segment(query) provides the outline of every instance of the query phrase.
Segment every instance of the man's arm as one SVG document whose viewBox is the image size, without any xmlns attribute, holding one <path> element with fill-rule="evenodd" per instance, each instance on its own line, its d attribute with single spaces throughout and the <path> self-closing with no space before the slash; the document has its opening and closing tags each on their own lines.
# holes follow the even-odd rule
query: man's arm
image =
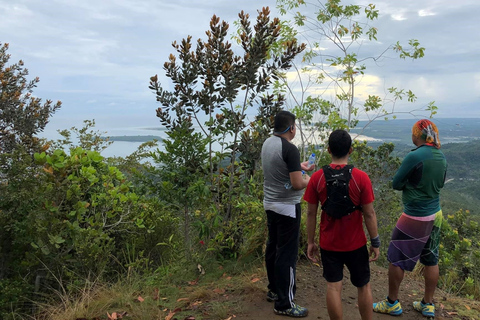
<svg viewBox="0 0 480 320">
<path fill-rule="evenodd" d="M 302 172 L 300 171 L 289 172 L 290 180 L 292 185 L 295 190 L 302 190 L 307 187 L 308 183 L 310 179 L 310 176 L 306 174 L 302 174 Z"/>
<path fill-rule="evenodd" d="M 363 205 L 362 206 L 362 207 L 365 223 L 370 239 L 375 239 L 378 235 L 378 229 L 376 215 L 375 210 L 374 212 L 373 202 L 371 202 L 371 203 Z M 376 247 L 371 246 L 369 250 L 371 256 L 373 253 L 373 258 L 370 259 L 370 261 L 374 261 L 378 259 L 379 255 L 379 248 L 374 248 Z"/>
<path fill-rule="evenodd" d="M 315 242 L 315 235 L 317 223 L 317 218 L 318 203 L 314 204 L 308 202 L 306 227 L 307 229 L 307 241 L 308 245 L 307 252 L 307 256 L 312 262 L 318 263 L 319 259 L 319 252 L 317 244 Z"/>
</svg>

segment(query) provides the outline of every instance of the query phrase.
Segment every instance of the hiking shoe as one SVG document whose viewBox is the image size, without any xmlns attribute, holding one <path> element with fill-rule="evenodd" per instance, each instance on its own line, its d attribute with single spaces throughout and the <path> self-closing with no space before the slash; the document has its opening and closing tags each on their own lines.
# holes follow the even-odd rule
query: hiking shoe
<svg viewBox="0 0 480 320">
<path fill-rule="evenodd" d="M 413 303 L 413 307 L 416 311 L 421 312 L 423 316 L 428 317 L 434 317 L 435 315 L 435 308 L 434 304 L 429 303 L 425 303 L 425 304 L 420 301 L 414 301 Z"/>
<path fill-rule="evenodd" d="M 308 315 L 308 309 L 300 306 L 296 304 L 293 304 L 293 307 L 285 310 L 278 310 L 274 309 L 274 313 L 278 315 L 283 315 L 293 317 L 304 317 Z"/>
<path fill-rule="evenodd" d="M 273 302 L 277 300 L 278 300 L 278 295 L 275 293 L 269 290 L 267 293 L 266 298 L 267 301 L 269 302 Z"/>
<path fill-rule="evenodd" d="M 396 303 L 391 304 L 388 300 L 387 297 L 386 299 L 381 301 L 377 303 L 373 303 L 373 311 L 380 313 L 388 314 L 391 315 L 396 316 L 401 315 L 403 311 L 400 303 L 398 300 L 394 302 Z"/>
</svg>

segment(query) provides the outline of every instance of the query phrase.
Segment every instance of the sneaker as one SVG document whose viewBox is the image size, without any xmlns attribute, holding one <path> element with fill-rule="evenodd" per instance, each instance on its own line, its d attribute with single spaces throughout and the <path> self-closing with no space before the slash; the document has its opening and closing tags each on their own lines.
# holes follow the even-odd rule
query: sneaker
<svg viewBox="0 0 480 320">
<path fill-rule="evenodd" d="M 278 295 L 275 293 L 269 290 L 267 293 L 266 298 L 267 301 L 269 302 L 273 302 L 278 300 Z"/>
<path fill-rule="evenodd" d="M 420 301 L 414 301 L 413 303 L 413 307 L 416 311 L 421 312 L 423 316 L 428 317 L 434 317 L 435 315 L 435 308 L 434 304 L 429 303 L 425 303 L 425 304 Z"/>
<path fill-rule="evenodd" d="M 391 304 L 388 300 L 388 298 L 377 303 L 373 303 L 373 311 L 380 313 L 388 314 L 391 315 L 396 316 L 401 315 L 403 311 L 400 303 L 398 300 L 394 302 L 396 303 Z"/>
<path fill-rule="evenodd" d="M 274 313 L 278 315 L 283 315 L 293 317 L 304 317 L 308 315 L 308 309 L 295 304 L 293 304 L 293 307 L 285 310 L 278 310 L 274 309 Z"/>
</svg>

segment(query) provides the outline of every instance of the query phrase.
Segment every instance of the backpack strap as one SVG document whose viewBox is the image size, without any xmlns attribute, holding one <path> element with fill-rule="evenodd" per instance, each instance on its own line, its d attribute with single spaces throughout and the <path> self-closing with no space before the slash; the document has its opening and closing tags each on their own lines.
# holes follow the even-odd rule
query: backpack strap
<svg viewBox="0 0 480 320">
<path fill-rule="evenodd" d="M 348 183 L 349 184 L 352 177 L 352 174 L 354 166 L 349 164 L 350 165 L 347 165 L 343 168 L 348 168 L 348 170 L 349 174 L 347 179 Z M 358 210 L 363 211 L 361 205 L 355 205 L 355 210 Z"/>
<path fill-rule="evenodd" d="M 352 173 L 354 166 L 352 165 L 346 164 L 343 168 L 339 169 L 334 169 L 329 165 L 324 165 L 322 168 L 323 172 L 325 176 L 325 180 L 327 181 L 331 181 L 333 179 L 332 176 L 335 172 L 335 170 L 344 170 L 348 171 L 349 174 L 345 177 L 347 178 L 346 182 L 349 183 L 350 179 L 351 179 Z"/>
</svg>

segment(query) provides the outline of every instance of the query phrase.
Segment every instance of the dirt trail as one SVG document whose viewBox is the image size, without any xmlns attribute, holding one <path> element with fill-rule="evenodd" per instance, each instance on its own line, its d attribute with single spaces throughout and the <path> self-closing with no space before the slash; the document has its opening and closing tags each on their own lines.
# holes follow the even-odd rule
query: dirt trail
<svg viewBox="0 0 480 320">
<path fill-rule="evenodd" d="M 320 319 L 325 320 L 329 319 L 326 307 L 325 296 L 326 298 L 326 282 L 322 276 L 322 268 L 311 263 L 305 260 L 301 260 L 297 266 L 297 292 L 295 301 L 300 305 L 309 308 L 309 315 L 302 319 Z M 266 281 L 262 280 L 263 289 L 259 289 L 246 296 L 243 302 L 243 314 L 237 314 L 235 320 L 252 320 L 259 319 L 263 320 L 272 319 L 289 319 L 289 317 L 282 316 L 278 316 L 273 313 L 273 304 L 266 301 L 265 297 L 266 291 Z M 411 274 L 407 273 L 401 287 L 400 294 L 401 303 L 404 313 L 399 317 L 393 317 L 388 315 L 378 314 L 374 313 L 373 319 L 398 319 L 402 320 L 427 319 L 413 309 L 412 302 L 421 298 L 423 293 L 423 287 L 421 282 L 413 278 Z M 360 319 L 357 303 L 357 289 L 351 284 L 348 276 L 344 276 L 342 294 L 344 320 L 349 320 Z M 388 290 L 387 273 L 386 269 L 372 265 L 372 277 L 371 281 L 373 297 L 374 301 L 379 301 L 385 298 Z M 439 308 L 440 303 L 437 302 L 436 320 L 451 319 L 448 314 Z M 437 292 L 436 297 L 437 300 L 442 299 L 442 295 Z M 344 274 L 348 274 L 347 270 Z"/>
</svg>

